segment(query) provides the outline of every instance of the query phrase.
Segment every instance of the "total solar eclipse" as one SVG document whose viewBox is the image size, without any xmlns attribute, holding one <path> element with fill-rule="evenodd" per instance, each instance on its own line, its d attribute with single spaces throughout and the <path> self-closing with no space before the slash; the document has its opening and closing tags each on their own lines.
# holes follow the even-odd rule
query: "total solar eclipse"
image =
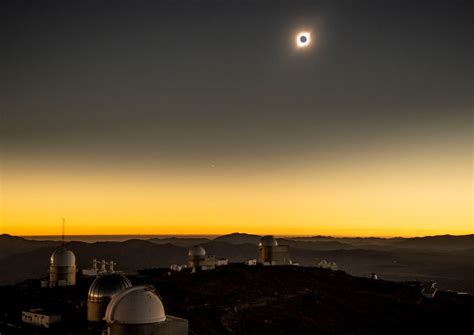
<svg viewBox="0 0 474 335">
<path fill-rule="evenodd" d="M 310 45 L 311 41 L 311 34 L 308 32 L 301 32 L 297 34 L 296 40 L 296 44 L 298 48 L 304 48 Z"/>
</svg>

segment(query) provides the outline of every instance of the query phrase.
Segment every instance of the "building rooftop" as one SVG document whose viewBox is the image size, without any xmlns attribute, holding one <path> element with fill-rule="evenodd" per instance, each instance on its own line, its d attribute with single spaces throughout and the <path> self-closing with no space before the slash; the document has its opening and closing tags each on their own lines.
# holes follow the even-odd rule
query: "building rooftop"
<svg viewBox="0 0 474 335">
<path fill-rule="evenodd" d="M 115 272 L 117 273 L 106 273 L 98 275 L 91 285 L 88 294 L 88 301 L 95 302 L 103 302 L 111 299 L 112 296 L 118 292 L 126 288 L 133 287 L 130 281 L 125 275 Z"/>
<path fill-rule="evenodd" d="M 138 286 L 125 289 L 113 296 L 106 310 L 105 319 L 108 323 L 133 324 L 148 324 L 161 322 L 166 320 L 165 310 L 160 298 L 156 293 L 154 289 L 148 286 Z"/>
</svg>

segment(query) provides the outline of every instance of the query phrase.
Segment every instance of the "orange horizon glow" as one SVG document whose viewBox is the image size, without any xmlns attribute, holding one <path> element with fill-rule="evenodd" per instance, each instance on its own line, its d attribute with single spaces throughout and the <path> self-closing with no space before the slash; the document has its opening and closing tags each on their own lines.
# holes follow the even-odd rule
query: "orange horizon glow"
<svg viewBox="0 0 474 335">
<path fill-rule="evenodd" d="M 236 232 L 262 235 L 297 236 L 325 235 L 340 236 L 405 237 L 442 235 L 464 235 L 473 233 L 472 164 L 462 150 L 446 152 L 441 161 L 425 147 L 421 156 L 416 150 L 410 153 L 390 152 L 374 157 L 345 157 L 345 161 L 326 161 L 306 159 L 275 168 L 265 167 L 242 168 L 214 167 L 179 171 L 175 169 L 141 169 L 123 166 L 119 169 L 102 169 L 76 165 L 72 168 L 36 165 L 18 164 L 11 167 L 3 176 L 1 233 L 24 236 L 61 234 L 61 217 L 67 218 L 67 235 L 220 235 Z"/>
<path fill-rule="evenodd" d="M 166 234 L 155 233 L 151 234 L 74 234 L 66 234 L 65 241 L 73 241 L 75 237 L 82 237 L 86 238 L 95 237 L 122 237 L 139 238 L 141 237 L 146 238 L 155 236 L 159 238 L 173 237 L 182 238 L 208 238 L 212 239 L 216 237 L 223 236 L 235 233 L 239 234 L 258 235 L 258 236 L 271 235 L 277 238 L 309 238 L 317 236 L 336 238 L 378 238 L 382 239 L 403 238 L 429 237 L 444 236 L 463 236 L 472 235 L 473 232 L 462 234 L 445 234 L 423 235 L 396 235 L 392 236 L 390 235 L 386 236 L 382 235 L 337 235 L 333 234 L 329 235 L 321 234 L 311 234 L 307 235 L 293 234 L 287 234 L 279 235 L 266 232 L 260 233 L 238 232 L 232 231 L 234 232 L 227 232 L 212 234 Z M 44 237 L 62 239 L 62 235 L 52 234 L 48 235 L 43 234 L 37 235 L 18 235 L 6 234 L 8 235 L 26 238 L 39 238 Z"/>
</svg>

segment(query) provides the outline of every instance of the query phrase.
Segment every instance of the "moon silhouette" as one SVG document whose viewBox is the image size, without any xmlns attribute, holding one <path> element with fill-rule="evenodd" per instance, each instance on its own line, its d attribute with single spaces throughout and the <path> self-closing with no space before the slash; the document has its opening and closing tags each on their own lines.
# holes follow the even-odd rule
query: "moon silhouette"
<svg viewBox="0 0 474 335">
<path fill-rule="evenodd" d="M 296 40 L 296 44 L 298 48 L 304 48 L 310 45 L 311 41 L 311 36 L 310 32 L 299 32 L 297 35 Z"/>
</svg>

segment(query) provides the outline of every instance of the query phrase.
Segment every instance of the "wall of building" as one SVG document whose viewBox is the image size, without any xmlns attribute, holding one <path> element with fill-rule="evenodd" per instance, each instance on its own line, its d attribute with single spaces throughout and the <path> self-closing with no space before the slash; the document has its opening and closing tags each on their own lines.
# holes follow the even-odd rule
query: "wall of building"
<svg viewBox="0 0 474 335">
<path fill-rule="evenodd" d="M 290 255 L 289 250 L 289 246 L 285 245 L 284 245 L 273 247 L 273 251 L 272 262 L 273 265 L 290 265 L 291 263 Z"/>
<path fill-rule="evenodd" d="M 76 267 L 74 266 L 60 267 L 62 266 L 50 266 L 50 286 L 70 286 L 76 284 Z"/>
<path fill-rule="evenodd" d="M 290 255 L 289 250 L 289 246 L 285 245 L 277 246 L 259 246 L 258 251 L 258 256 L 257 260 L 259 264 L 270 265 L 290 265 L 291 263 Z"/>
<path fill-rule="evenodd" d="M 215 256 L 195 256 L 193 257 L 189 257 L 188 262 L 188 266 L 194 269 L 193 270 L 193 271 L 200 270 L 211 270 L 215 268 L 216 262 Z"/>
<path fill-rule="evenodd" d="M 87 320 L 93 322 L 101 322 L 105 315 L 105 314 L 109 301 L 102 302 L 98 302 L 88 301 L 87 304 Z"/>
<path fill-rule="evenodd" d="M 202 261 L 203 261 L 205 257 L 203 256 L 189 256 L 188 261 L 188 266 L 192 268 L 200 266 Z"/>
<path fill-rule="evenodd" d="M 109 335 L 188 335 L 188 320 L 171 316 L 167 316 L 167 319 L 163 322 L 152 324 L 138 325 L 116 324 L 109 324 Z"/>
<path fill-rule="evenodd" d="M 261 264 L 266 263 L 271 263 L 271 262 L 273 258 L 273 247 L 271 246 L 259 246 L 258 251 L 257 262 Z"/>
</svg>

